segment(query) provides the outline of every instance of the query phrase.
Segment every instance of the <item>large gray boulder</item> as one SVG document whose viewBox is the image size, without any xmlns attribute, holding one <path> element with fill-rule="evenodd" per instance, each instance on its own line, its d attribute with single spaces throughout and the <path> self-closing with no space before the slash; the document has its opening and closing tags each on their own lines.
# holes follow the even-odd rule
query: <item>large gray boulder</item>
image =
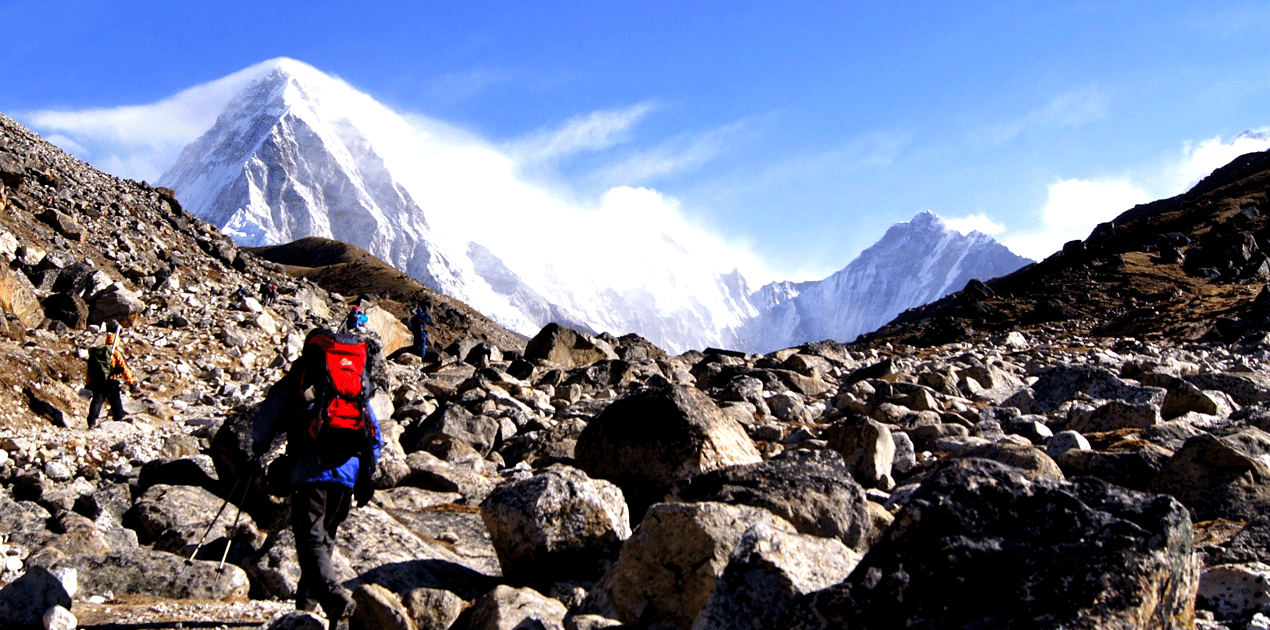
<svg viewBox="0 0 1270 630">
<path fill-rule="evenodd" d="M 619 359 L 618 355 L 610 344 L 587 334 L 573 330 L 555 323 L 547 324 L 526 346 L 524 356 L 528 360 L 536 359 L 549 361 L 567 368 L 594 363 L 598 361 Z"/>
<path fill-rule="evenodd" d="M 450 463 L 440 459 L 426 451 L 417 451 L 407 456 L 405 461 L 410 472 L 399 483 L 442 493 L 456 492 L 462 495 L 467 504 L 479 504 L 495 486 L 495 482 L 463 462 Z"/>
<path fill-rule="evenodd" d="M 380 340 L 383 354 L 389 356 L 402 348 L 410 346 L 413 342 L 413 336 L 408 327 L 391 313 L 377 305 L 373 304 L 366 309 L 366 314 L 368 319 L 367 328 L 376 333 Z"/>
<path fill-rule="evenodd" d="M 1153 426 L 1161 422 L 1161 406 L 1148 402 L 1133 403 L 1120 400 L 1113 400 L 1091 409 L 1078 411 L 1069 416 L 1067 429 L 1087 434 L 1125 429 L 1140 429 Z"/>
<path fill-rule="evenodd" d="M 1149 490 L 1171 494 L 1188 507 L 1197 521 L 1225 518 L 1231 520 L 1250 520 L 1270 511 L 1270 433 L 1252 427 L 1225 437 L 1204 434 L 1188 439 L 1150 483 Z"/>
<path fill-rule="evenodd" d="M 439 434 L 448 436 L 468 444 L 483 456 L 488 455 L 494 447 L 499 434 L 499 422 L 490 416 L 473 414 L 456 403 L 447 402 L 417 425 L 408 428 L 401 437 L 401 443 L 407 453 L 418 451 L 429 438 Z"/>
<path fill-rule="evenodd" d="M 6 265 L 0 265 L 0 316 L 6 313 L 14 315 L 24 328 L 35 328 L 42 322 L 45 316 L 35 289 L 25 275 L 12 270 Z"/>
<path fill-rule="evenodd" d="M 429 588 L 417 588 L 405 596 L 404 603 L 416 628 L 420 630 L 449 630 L 467 606 L 467 602 L 454 593 L 443 589 Z"/>
<path fill-rule="evenodd" d="M 636 531 L 622 548 L 618 561 L 596 585 L 583 611 L 613 612 L 624 624 L 689 629 L 711 596 L 716 582 L 728 564 L 734 551 L 747 531 L 761 524 L 779 532 L 796 533 L 789 523 L 762 509 L 708 502 L 687 504 L 665 503 L 652 506 Z"/>
<path fill-rule="evenodd" d="M 1080 395 L 1096 400 L 1117 400 L 1129 403 L 1149 403 L 1159 409 L 1168 391 L 1157 387 L 1145 387 L 1125 381 L 1106 368 L 1084 365 L 1057 365 L 1043 373 L 1030 389 L 1004 402 L 1003 406 L 1019 407 L 1025 413 L 1049 413 L 1055 411 L 1063 403 Z"/>
<path fill-rule="evenodd" d="M 696 476 L 677 489 L 674 495 L 677 500 L 693 502 L 706 501 L 746 505 L 766 509 L 787 520 L 800 532 L 807 535 L 837 539 L 856 552 L 866 550 L 871 534 L 871 526 L 864 489 L 850 477 L 839 453 L 828 450 L 812 451 L 794 450 L 760 463 L 727 467 Z"/>
<path fill-rule="evenodd" d="M 785 532 L 759 525 L 746 532 L 715 586 L 710 598 L 692 626 L 693 630 L 764 630 L 777 627 L 786 610 L 799 596 L 831 586 L 845 579 L 863 556 L 849 549 L 838 540 Z"/>
<path fill-rule="evenodd" d="M 362 627 L 378 630 L 415 630 L 410 614 L 399 596 L 386 588 L 377 584 L 363 584 L 353 591 L 353 598 L 356 603 L 354 618 Z"/>
<path fill-rule="evenodd" d="M 591 477 L 610 480 L 622 489 L 634 519 L 640 518 L 649 505 L 662 499 L 677 482 L 708 471 L 729 466 L 761 462 L 761 455 L 740 424 L 723 414 L 711 399 L 695 388 L 677 385 L 664 388 L 649 388 L 638 390 L 611 404 L 588 424 L 579 437 L 575 449 L 576 464 Z"/>
<path fill-rule="evenodd" d="M 46 612 L 56 607 L 68 609 L 72 606 L 73 593 L 69 592 L 62 580 L 57 576 L 40 566 L 34 566 L 0 590 L 0 623 L 6 628 L 39 628 Z M 70 581 L 74 582 L 74 575 Z"/>
<path fill-rule="evenodd" d="M 398 422 L 377 414 L 380 423 L 382 446 L 379 460 L 373 475 L 373 482 L 377 488 L 390 488 L 397 485 L 410 474 L 410 468 L 406 461 L 407 455 L 401 444 L 403 429 Z M 377 397 L 384 392 L 376 392 Z"/>
<path fill-rule="evenodd" d="M 974 627 L 1011 629 L 1052 628 L 1192 628 L 1199 567 L 1192 550 L 1193 529 L 1185 508 L 1170 496 L 1138 493 L 1089 477 L 1066 482 L 1025 476 L 1017 470 L 985 459 L 958 461 L 929 478 L 896 516 L 895 523 L 843 583 L 801 598 L 781 626 L 787 628 L 915 628 Z"/>
<path fill-rule="evenodd" d="M 54 538 L 56 534 L 48 529 L 47 524 L 51 517 L 50 512 L 31 500 L 15 501 L 6 493 L 0 492 L 0 530 L 6 534 L 5 541 L 10 548 L 19 547 L 27 553 L 34 552 Z"/>
<path fill-rule="evenodd" d="M 1009 440 L 1002 441 L 976 446 L 950 456 L 945 461 L 950 463 L 958 459 L 976 458 L 993 460 L 1003 464 L 1017 468 L 1032 477 L 1039 477 L 1061 481 L 1065 476 L 1059 465 L 1042 450 L 1028 444 L 1015 443 Z"/>
<path fill-rule="evenodd" d="M 146 304 L 133 292 L 116 283 L 111 285 L 93 297 L 91 301 L 88 319 L 89 323 L 100 323 L 114 320 L 126 326 L 131 326 L 145 310 Z"/>
<path fill-rule="evenodd" d="M 1235 402 L 1241 406 L 1249 406 L 1270 403 L 1270 375 L 1259 372 L 1206 372 L 1206 373 L 1184 376 L 1185 380 L 1202 390 L 1218 390 L 1224 392 L 1233 398 Z"/>
<path fill-rule="evenodd" d="M 338 554 L 346 559 L 353 572 L 361 581 L 377 583 L 402 596 L 417 588 L 445 588 L 471 600 L 490 588 L 498 573 L 491 573 L 487 562 L 472 559 L 456 553 L 450 543 L 423 537 L 383 510 L 370 506 L 354 509 L 339 530 L 336 543 Z"/>
<path fill-rule="evenodd" d="M 545 585 L 570 579 L 596 579 L 616 556 L 621 545 L 631 534 L 628 509 L 620 489 L 608 481 L 590 479 L 580 470 L 557 464 L 528 479 L 496 488 L 481 504 L 481 516 L 490 533 L 506 578 L 518 583 Z"/>
<path fill-rule="evenodd" d="M 242 569 L 232 564 L 220 566 L 218 562 L 197 560 L 190 562 L 178 555 L 145 548 L 139 548 L 103 554 L 85 554 L 70 556 L 56 562 L 50 569 L 75 568 L 78 572 L 80 590 L 86 595 L 100 595 L 108 593 L 119 595 L 132 594 L 174 599 L 203 599 L 220 601 L 247 597 L 249 590 L 248 577 Z"/>
<path fill-rule="evenodd" d="M 499 585 L 476 600 L 468 612 L 467 630 L 527 630 L 531 628 L 538 630 L 564 630 L 564 618 L 568 611 L 561 602 L 547 597 L 530 588 L 515 588 L 505 585 Z"/>
<path fill-rule="evenodd" d="M 293 600 L 296 594 L 300 575 L 298 558 L 295 550 L 294 535 L 290 527 L 285 527 L 271 534 L 257 557 L 243 564 L 243 568 L 250 578 L 253 585 L 253 596 L 286 600 Z M 352 580 L 355 575 L 342 554 L 338 553 L 332 557 L 337 579 L 344 581 Z"/>
<path fill-rule="evenodd" d="M 195 552 L 202 539 L 203 545 L 199 550 L 199 559 L 219 560 L 227 544 L 231 545 L 230 552 L 234 560 L 252 555 L 263 544 L 265 537 L 248 514 L 240 513 L 240 509 L 202 487 L 157 484 L 147 489 L 137 500 L 131 513 L 143 543 L 152 543 L 156 549 L 187 556 Z"/>
<path fill-rule="evenodd" d="M 1146 491 L 1150 483 L 1168 463 L 1174 452 L 1155 444 L 1139 440 L 1131 440 L 1112 449 L 1100 450 L 1072 448 L 1061 453 L 1055 460 L 1066 477 L 1091 476 L 1113 481 L 1119 485 L 1135 490 Z"/>
<path fill-rule="evenodd" d="M 438 504 L 424 507 L 383 507 L 384 511 L 398 523 L 423 540 L 439 541 L 453 554 L 461 560 L 460 564 L 481 574 L 493 576 L 502 575 L 502 569 L 489 532 L 482 518 L 480 507 L 473 505 Z"/>
<path fill-rule="evenodd" d="M 852 477 L 857 481 L 867 487 L 877 487 L 883 485 L 890 479 L 895 453 L 895 443 L 887 426 L 870 418 L 860 415 L 852 415 L 827 428 L 821 436 L 828 441 L 828 447 L 841 454 Z"/>
</svg>

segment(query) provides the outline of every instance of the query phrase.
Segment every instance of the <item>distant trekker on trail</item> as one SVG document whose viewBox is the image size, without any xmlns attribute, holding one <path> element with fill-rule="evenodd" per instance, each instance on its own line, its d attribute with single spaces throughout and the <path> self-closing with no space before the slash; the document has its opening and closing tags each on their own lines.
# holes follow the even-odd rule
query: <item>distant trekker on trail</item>
<svg viewBox="0 0 1270 630">
<path fill-rule="evenodd" d="M 426 327 L 432 324 L 432 319 L 428 310 L 425 306 L 421 305 L 416 308 L 410 322 L 410 328 L 414 336 L 414 349 L 420 357 L 425 357 L 427 350 L 428 340 Z"/>
<path fill-rule="evenodd" d="M 262 303 L 265 305 L 271 305 L 275 303 L 278 295 L 277 284 L 266 282 L 261 285 L 260 291 L 262 298 Z"/>
<path fill-rule="evenodd" d="M 275 435 L 286 432 L 287 452 L 270 465 L 267 477 L 271 494 L 291 496 L 291 522 L 301 574 L 296 593 L 296 609 L 314 612 L 320 605 L 332 630 L 344 627 L 355 606 L 350 591 L 339 582 L 331 561 L 338 528 L 348 516 L 355 500 L 359 507 L 367 503 L 373 492 L 372 477 L 381 449 L 379 425 L 369 401 L 373 392 L 366 343 L 354 335 L 317 328 L 307 336 L 303 352 L 284 377 L 274 384 L 254 415 L 252 429 L 253 451 L 257 458 L 268 451 Z"/>
<path fill-rule="evenodd" d="M 365 326 L 368 321 L 368 317 L 362 309 L 360 301 L 352 305 L 349 313 L 346 317 L 344 323 L 344 328 L 346 331 L 355 332 L 360 330 Z"/>
<path fill-rule="evenodd" d="M 104 402 L 109 402 L 113 419 L 121 422 L 124 418 L 120 382 L 117 377 L 121 377 L 130 386 L 135 385 L 134 376 L 126 363 L 118 346 L 118 332 L 107 333 L 104 345 L 95 346 L 89 350 L 86 375 L 86 386 L 92 393 L 87 420 L 88 427 L 94 426 Z"/>
</svg>

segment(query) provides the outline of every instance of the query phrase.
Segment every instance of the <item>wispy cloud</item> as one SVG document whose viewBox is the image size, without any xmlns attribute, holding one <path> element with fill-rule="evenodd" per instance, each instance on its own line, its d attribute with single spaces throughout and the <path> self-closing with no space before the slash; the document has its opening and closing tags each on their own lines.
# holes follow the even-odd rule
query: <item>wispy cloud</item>
<svg viewBox="0 0 1270 630">
<path fill-rule="evenodd" d="M 768 278 L 772 274 L 749 249 L 701 223 L 673 197 L 638 184 L 642 180 L 701 164 L 720 152 L 742 123 L 695 135 L 682 135 L 649 151 L 599 156 L 602 162 L 619 162 L 604 173 L 614 184 L 597 190 L 575 179 L 554 178 L 549 185 L 525 172 L 527 162 L 549 171 L 566 157 L 585 152 L 605 152 L 631 139 L 632 129 L 658 106 L 650 101 L 624 108 L 581 115 L 512 143 L 496 144 L 471 132 L 422 115 L 395 112 L 338 80 L 315 89 L 331 118 L 353 120 L 386 164 L 427 213 L 433 237 L 449 251 L 461 252 L 471 240 L 489 247 L 524 279 L 547 295 L 558 286 L 585 292 L 587 286 L 647 291 L 657 296 L 659 309 L 699 308 L 701 302 L 722 301 L 715 274 L 739 268 L 750 277 Z M 30 126 L 59 140 L 63 146 L 113 174 L 153 180 L 174 162 L 181 149 L 209 128 L 234 96 L 247 89 L 277 62 L 267 62 L 221 80 L 190 89 L 156 104 L 87 111 L 37 112 L 23 118 Z M 621 234 L 623 254 L 613 255 L 614 240 L 596 235 Z M 720 302 L 714 312 L 725 312 L 728 307 Z M 568 242 L 569 247 L 543 246 Z"/>
<path fill-rule="evenodd" d="M 727 151 L 731 142 L 750 127 L 745 120 L 703 132 L 678 135 L 651 148 L 635 152 L 593 172 L 589 179 L 603 186 L 639 185 L 651 182 L 659 178 L 697 169 Z"/>
<path fill-rule="evenodd" d="M 1109 111 L 1106 94 L 1096 84 L 1059 95 L 1046 104 L 1030 111 L 1022 116 L 997 127 L 989 134 L 995 143 L 1008 142 L 1032 127 L 1045 126 L 1079 127 L 1106 118 Z"/>
<path fill-rule="evenodd" d="M 191 88 L 153 104 L 79 110 L 47 110 L 15 114 L 17 118 L 65 150 L 98 167 L 118 176 L 154 182 L 175 160 L 181 149 L 209 128 L 234 95 L 264 72 L 281 62 L 275 59 L 258 64 L 221 79 Z"/>
<path fill-rule="evenodd" d="M 454 105 L 468 100 L 496 86 L 510 82 L 513 77 L 511 73 L 505 70 L 490 68 L 479 68 L 468 70 L 443 73 L 433 78 L 428 84 L 427 91 L 435 101 L 448 105 Z"/>
<path fill-rule="evenodd" d="M 632 127 L 658 107 L 654 102 L 644 102 L 622 109 L 597 111 L 571 118 L 557 128 L 541 130 L 505 144 L 503 149 L 523 163 L 532 164 L 557 161 L 580 152 L 603 151 L 628 140 Z"/>
<path fill-rule="evenodd" d="M 763 163 L 760 168 L 750 172 L 737 173 L 700 187 L 701 196 L 724 202 L 733 199 L 767 193 L 777 190 L 812 186 L 824 181 L 844 178 L 863 169 L 888 166 L 894 163 L 910 143 L 913 136 L 907 132 L 891 131 L 878 131 L 861 135 L 848 141 L 817 151 L 804 151 L 784 158 Z"/>
</svg>

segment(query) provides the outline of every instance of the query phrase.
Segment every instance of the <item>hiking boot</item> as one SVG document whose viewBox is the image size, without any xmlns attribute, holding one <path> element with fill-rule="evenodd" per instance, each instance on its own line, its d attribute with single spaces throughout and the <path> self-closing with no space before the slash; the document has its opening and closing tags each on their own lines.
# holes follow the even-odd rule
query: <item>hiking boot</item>
<svg viewBox="0 0 1270 630">
<path fill-rule="evenodd" d="M 307 594 L 302 595 L 298 595 L 295 604 L 296 611 L 315 612 L 319 609 L 319 604 L 318 600 Z"/>
<path fill-rule="evenodd" d="M 356 604 L 349 590 L 341 586 L 333 590 L 321 605 L 327 617 L 329 630 L 339 630 L 348 626 L 347 622 L 355 610 Z"/>
</svg>

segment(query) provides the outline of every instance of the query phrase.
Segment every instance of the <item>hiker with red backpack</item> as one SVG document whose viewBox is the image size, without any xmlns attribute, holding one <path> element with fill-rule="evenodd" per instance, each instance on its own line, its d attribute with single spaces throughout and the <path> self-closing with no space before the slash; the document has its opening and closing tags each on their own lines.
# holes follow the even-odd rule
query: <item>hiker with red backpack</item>
<svg viewBox="0 0 1270 630">
<path fill-rule="evenodd" d="M 302 354 L 285 376 L 272 386 L 252 420 L 253 453 L 258 457 L 268 451 L 276 433 L 287 433 L 287 452 L 271 465 L 268 475 L 273 486 L 279 477 L 290 487 L 291 519 L 301 573 L 296 595 L 297 610 L 315 611 L 320 605 L 332 629 L 339 627 L 350 617 L 354 604 L 350 591 L 338 582 L 331 560 L 338 528 L 348 515 L 354 502 L 360 507 L 368 502 L 373 492 L 371 480 L 381 447 L 378 421 L 369 403 L 373 390 L 365 342 L 351 335 L 318 328 L 307 336 Z"/>
<path fill-rule="evenodd" d="M 129 387 L 135 385 L 134 377 L 125 360 L 118 346 L 118 332 L 107 333 L 104 345 L 95 346 L 89 350 L 86 374 L 86 386 L 92 393 L 87 419 L 88 427 L 94 426 L 104 403 L 110 403 L 112 416 L 115 421 L 122 421 L 125 416 L 122 403 L 120 376 Z"/>
</svg>

